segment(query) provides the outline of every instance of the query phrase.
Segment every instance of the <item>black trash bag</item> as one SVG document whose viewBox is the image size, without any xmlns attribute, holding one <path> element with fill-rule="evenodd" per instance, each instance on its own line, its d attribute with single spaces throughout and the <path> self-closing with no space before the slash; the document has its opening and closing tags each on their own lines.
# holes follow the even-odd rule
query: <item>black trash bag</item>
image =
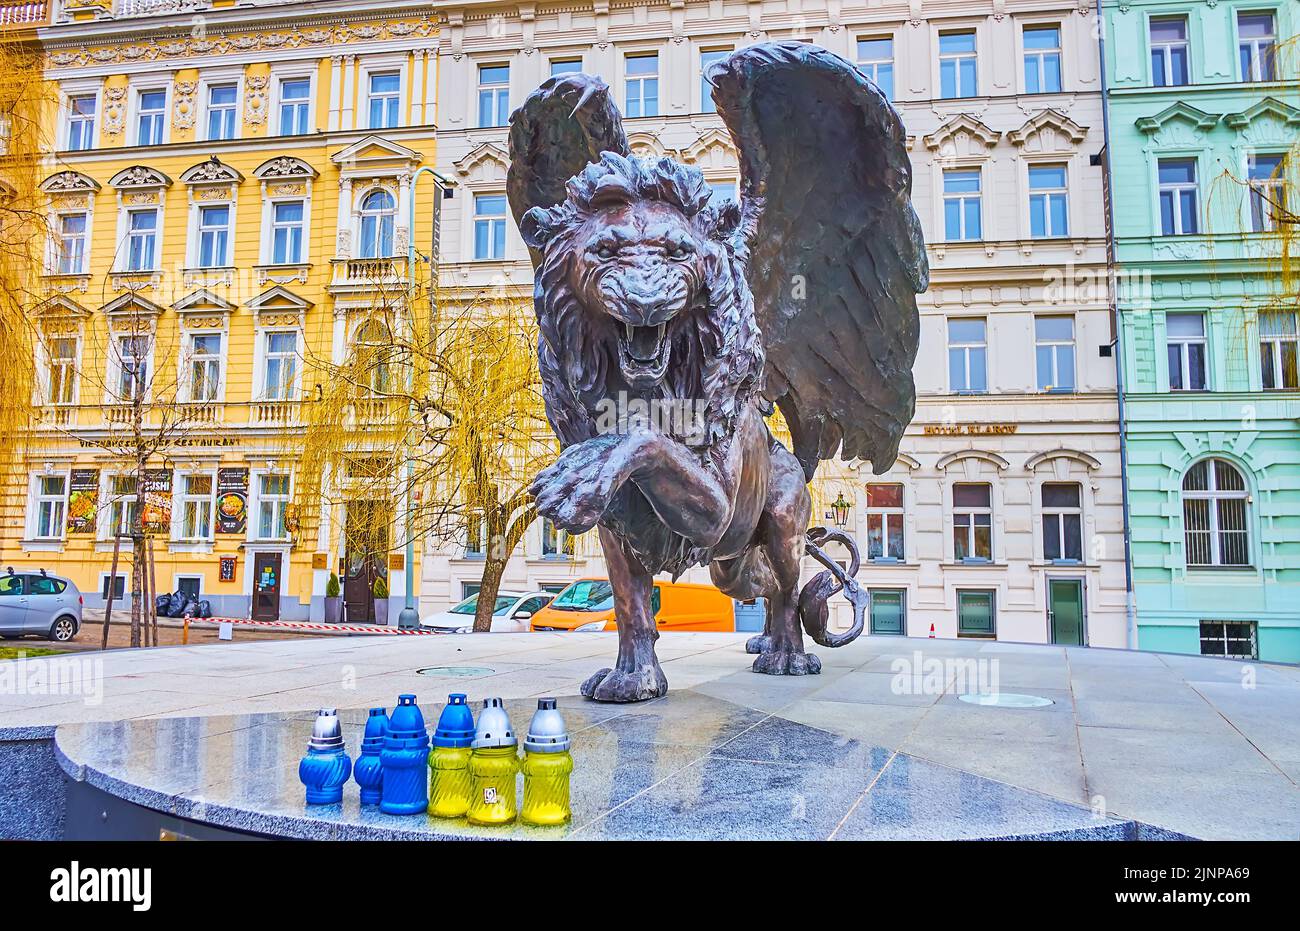
<svg viewBox="0 0 1300 931">
<path fill-rule="evenodd" d="M 178 591 L 169 596 L 170 600 L 170 606 L 167 616 L 173 618 L 178 618 L 183 617 L 185 607 L 188 597 L 185 593 Z"/>
<path fill-rule="evenodd" d="M 211 601 L 204 599 L 197 602 L 198 614 L 197 616 L 201 618 L 211 618 L 212 614 Z"/>
<path fill-rule="evenodd" d="M 187 599 L 181 617 L 194 618 L 199 616 L 199 605 L 197 601 L 192 599 Z"/>
<path fill-rule="evenodd" d="M 155 614 L 160 617 L 170 617 L 170 595 L 166 594 L 160 594 L 155 597 Z"/>
</svg>

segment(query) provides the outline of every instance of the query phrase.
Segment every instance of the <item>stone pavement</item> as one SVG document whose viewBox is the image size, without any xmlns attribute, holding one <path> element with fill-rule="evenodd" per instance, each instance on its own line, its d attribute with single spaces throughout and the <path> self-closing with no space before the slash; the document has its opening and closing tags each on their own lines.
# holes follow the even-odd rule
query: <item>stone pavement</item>
<svg viewBox="0 0 1300 931">
<path fill-rule="evenodd" d="M 822 676 L 771 678 L 750 673 L 742 635 L 698 633 L 662 635 L 657 648 L 671 687 L 756 712 L 745 758 L 754 763 L 799 762 L 788 757 L 814 733 L 829 746 L 858 745 L 948 767 L 1098 812 L 1205 839 L 1300 838 L 1300 667 L 1159 654 L 990 642 L 867 637 L 839 650 L 815 649 L 825 663 Z M 474 701 L 494 694 L 509 699 L 572 694 L 591 671 L 610 662 L 616 646 L 613 634 L 533 633 L 404 638 L 367 637 L 228 644 L 77 656 L 83 663 L 102 658 L 102 701 L 96 704 L 70 694 L 18 694 L 0 662 L 0 735 L 53 724 L 200 715 L 235 715 L 393 704 L 396 694 L 412 691 L 433 708 L 451 691 L 466 691 Z M 1052 701 L 1041 708 L 1016 708 L 967 703 L 956 693 L 973 690 L 977 673 L 1001 693 L 1023 693 Z M 762 722 L 770 729 L 791 723 L 809 728 L 798 741 L 763 737 Z M 934 793 L 956 791 L 937 778 Z M 416 672 L 423 667 L 439 667 L 432 676 Z"/>
</svg>

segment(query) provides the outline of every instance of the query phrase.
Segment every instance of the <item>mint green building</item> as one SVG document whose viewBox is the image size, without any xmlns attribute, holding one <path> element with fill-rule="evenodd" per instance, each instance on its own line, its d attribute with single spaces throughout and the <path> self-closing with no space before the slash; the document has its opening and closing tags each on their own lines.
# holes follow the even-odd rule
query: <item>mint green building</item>
<svg viewBox="0 0 1300 931">
<path fill-rule="evenodd" d="M 1297 381 L 1297 289 L 1280 273 L 1281 223 L 1296 211 L 1295 180 L 1300 161 L 1298 6 L 1293 0 L 1104 0 L 1110 178 L 1131 552 L 1138 648 L 1300 662 L 1300 385 Z"/>
</svg>

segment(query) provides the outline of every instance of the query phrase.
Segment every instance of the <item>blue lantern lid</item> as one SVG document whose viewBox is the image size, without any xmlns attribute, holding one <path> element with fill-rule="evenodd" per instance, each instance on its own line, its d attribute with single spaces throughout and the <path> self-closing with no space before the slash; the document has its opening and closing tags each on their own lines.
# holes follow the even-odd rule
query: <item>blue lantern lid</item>
<svg viewBox="0 0 1300 931">
<path fill-rule="evenodd" d="M 449 700 L 440 716 L 433 740 L 434 746 L 448 748 L 465 748 L 470 747 L 474 736 L 475 728 L 472 712 L 467 703 L 467 696 L 462 693 L 449 694 Z"/>
<path fill-rule="evenodd" d="M 386 736 L 389 728 L 389 723 L 386 708 L 369 708 L 369 715 L 364 730 L 363 739 L 367 741 L 379 740 Z"/>
<path fill-rule="evenodd" d="M 416 696 L 412 694 L 404 694 L 399 696 L 398 704 L 389 717 L 387 739 L 392 740 L 402 740 L 423 738 L 427 739 L 426 727 L 422 712 L 416 704 Z"/>
</svg>

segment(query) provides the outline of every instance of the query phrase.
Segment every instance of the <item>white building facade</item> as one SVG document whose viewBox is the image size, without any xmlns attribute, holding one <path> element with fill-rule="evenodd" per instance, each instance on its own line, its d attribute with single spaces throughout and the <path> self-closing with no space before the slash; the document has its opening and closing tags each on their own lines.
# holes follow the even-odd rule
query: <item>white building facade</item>
<svg viewBox="0 0 1300 931">
<path fill-rule="evenodd" d="M 1103 170 L 1096 158 L 1103 146 L 1101 90 L 1094 13 L 1085 0 L 847 0 L 825 3 L 808 0 L 582 0 L 564 4 L 491 2 L 447 10 L 437 50 L 438 170 L 458 188 L 443 205 L 441 285 L 466 297 L 500 285 L 530 295 L 532 268 L 505 204 L 506 118 L 543 79 L 565 69 L 600 74 L 612 87 L 635 153 L 668 155 L 699 167 L 721 197 L 736 195 L 737 158 L 700 73 L 714 58 L 754 42 L 792 39 L 819 43 L 859 64 L 895 101 L 906 127 L 914 168 L 913 200 L 929 243 L 932 288 L 920 298 L 921 344 L 916 369 L 918 407 L 893 469 L 878 477 L 860 463 L 825 463 L 813 489 L 821 518 L 842 495 L 865 562 L 857 578 L 874 593 L 870 635 L 955 636 L 1122 647 L 1128 644 L 1120 457 L 1110 315 L 1107 304 Z M 508 588 L 551 588 L 605 571 L 593 534 L 574 542 L 572 556 L 539 520 L 511 561 L 504 583 Z M 482 563 L 463 549 L 442 547 L 425 558 L 421 609 L 441 608 L 475 590 Z M 696 569 L 687 580 L 707 581 L 707 570 Z"/>
</svg>

